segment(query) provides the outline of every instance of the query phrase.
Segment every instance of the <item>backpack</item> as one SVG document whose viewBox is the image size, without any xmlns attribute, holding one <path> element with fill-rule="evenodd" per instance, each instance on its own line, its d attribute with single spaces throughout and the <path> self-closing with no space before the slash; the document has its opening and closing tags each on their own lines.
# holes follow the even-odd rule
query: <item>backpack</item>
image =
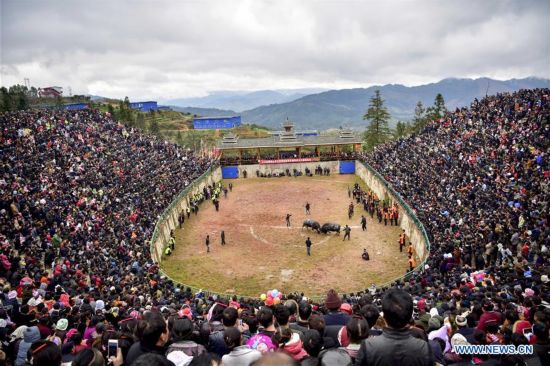
<svg viewBox="0 0 550 366">
<path fill-rule="evenodd" d="M 253 349 L 260 351 L 262 354 L 270 352 L 276 350 L 277 348 L 269 336 L 260 333 L 251 337 L 246 343 L 246 345 Z"/>
</svg>

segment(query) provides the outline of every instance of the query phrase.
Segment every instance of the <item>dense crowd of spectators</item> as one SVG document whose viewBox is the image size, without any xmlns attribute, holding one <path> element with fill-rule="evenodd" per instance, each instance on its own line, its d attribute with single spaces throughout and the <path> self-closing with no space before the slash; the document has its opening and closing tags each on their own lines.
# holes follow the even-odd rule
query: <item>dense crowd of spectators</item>
<svg viewBox="0 0 550 366">
<path fill-rule="evenodd" d="M 294 152 L 282 152 L 278 155 L 274 154 L 267 154 L 263 153 L 259 159 L 257 155 L 252 155 L 246 152 L 243 153 L 242 157 L 225 155 L 220 158 L 221 165 L 251 165 L 258 164 L 260 160 L 271 160 L 294 159 L 302 158 L 303 159 L 317 159 L 320 161 L 347 160 L 353 160 L 356 158 L 356 154 L 351 152 L 337 152 L 323 151 L 318 155 L 313 152 L 303 152 L 299 155 Z"/>
<path fill-rule="evenodd" d="M 360 292 L 341 296 L 331 289 L 320 303 L 297 293 L 274 296 L 269 305 L 259 299 L 225 298 L 191 291 L 162 277 L 147 250 L 157 218 L 179 192 L 215 162 L 207 158 L 200 158 L 169 143 L 125 127 L 96 111 L 61 112 L 43 111 L 8 113 L 0 116 L 2 149 L 0 227 L 0 302 L 0 363 L 18 365 L 104 365 L 108 360 L 116 365 L 383 365 L 527 365 L 550 365 L 548 336 L 550 324 L 548 250 L 550 231 L 548 223 L 549 182 L 548 151 L 550 136 L 550 89 L 523 91 L 486 98 L 430 124 L 422 133 L 378 148 L 363 157 L 399 191 L 425 225 L 432 244 L 426 267 L 387 288 L 368 288 Z M 498 355 L 458 354 L 453 347 L 459 345 L 534 345 L 533 355 Z M 109 345 L 109 340 L 118 342 L 113 349 Z"/>
</svg>

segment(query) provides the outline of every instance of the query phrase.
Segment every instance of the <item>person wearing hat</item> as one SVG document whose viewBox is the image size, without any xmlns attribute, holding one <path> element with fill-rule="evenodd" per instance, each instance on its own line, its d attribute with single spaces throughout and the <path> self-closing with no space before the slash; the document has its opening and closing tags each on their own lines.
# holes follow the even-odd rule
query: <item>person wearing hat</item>
<svg viewBox="0 0 550 366">
<path fill-rule="evenodd" d="M 334 289 L 328 290 L 327 296 L 325 302 L 325 306 L 328 310 L 328 313 L 324 315 L 324 318 L 326 326 L 336 325 L 345 326 L 351 317 L 347 314 L 343 313 L 340 309 L 342 303 L 341 299 Z"/>
<path fill-rule="evenodd" d="M 96 313 L 101 312 L 105 309 L 105 305 L 104 301 L 100 299 L 95 302 L 95 311 Z"/>
<path fill-rule="evenodd" d="M 7 299 L 4 303 L 4 306 L 12 306 L 12 316 L 16 319 L 19 314 L 20 306 L 18 301 L 17 298 L 17 291 L 13 290 L 12 290 L 7 293 Z"/>
<path fill-rule="evenodd" d="M 455 318 L 455 322 L 457 326 L 457 329 L 454 335 L 459 334 L 463 336 L 471 343 L 473 343 L 474 339 L 474 329 L 468 327 L 468 323 L 467 318 L 469 314 L 469 312 L 462 313 L 464 314 L 459 315 Z M 452 337 L 451 339 L 451 345 L 452 343 Z"/>
<path fill-rule="evenodd" d="M 474 343 L 469 341 L 466 337 L 459 333 L 455 333 L 451 339 L 451 351 L 445 354 L 445 356 L 449 363 L 459 363 L 460 365 L 471 364 L 472 355 L 462 354 L 457 354 L 453 351 L 455 346 L 466 346 Z"/>
<path fill-rule="evenodd" d="M 416 325 L 421 327 L 427 332 L 429 328 L 429 321 L 431 318 L 430 314 L 426 313 L 423 313 L 415 323 Z"/>
<path fill-rule="evenodd" d="M 59 346 L 62 344 L 66 336 L 68 325 L 68 320 L 63 318 L 58 320 L 55 326 L 55 329 L 53 334 L 47 338 L 49 340 Z"/>
<path fill-rule="evenodd" d="M 27 359 L 27 353 L 33 343 L 40 340 L 40 332 L 37 326 L 32 326 L 25 329 L 22 342 L 19 344 L 19 348 L 15 362 L 14 366 L 25 366 Z"/>
</svg>

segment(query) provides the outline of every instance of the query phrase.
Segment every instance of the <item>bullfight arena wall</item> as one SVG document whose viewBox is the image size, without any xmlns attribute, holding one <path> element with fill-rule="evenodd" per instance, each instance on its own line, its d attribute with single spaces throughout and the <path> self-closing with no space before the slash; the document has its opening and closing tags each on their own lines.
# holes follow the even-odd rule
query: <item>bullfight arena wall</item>
<svg viewBox="0 0 550 366">
<path fill-rule="evenodd" d="M 425 229 L 412 210 L 401 197 L 382 176 L 366 163 L 355 160 L 355 174 L 359 177 L 382 199 L 389 199 L 399 205 L 400 209 L 399 225 L 405 231 L 415 250 L 416 256 L 419 260 L 416 269 L 422 269 L 429 253 L 430 245 Z M 203 187 L 222 180 L 222 168 L 218 166 L 209 169 L 180 193 L 163 213 L 157 222 L 151 241 L 150 249 L 152 258 L 155 263 L 161 262 L 164 249 L 170 237 L 170 231 L 176 228 L 178 224 L 177 220 L 179 213 L 187 208 L 191 196 L 202 191 Z M 247 171 L 249 177 L 256 176 L 257 169 L 263 173 L 270 173 L 283 172 L 287 169 L 295 169 L 304 171 L 306 167 L 313 171 L 320 165 L 323 168 L 329 168 L 332 174 L 337 174 L 339 170 L 339 161 L 322 162 L 255 165 L 246 165 L 238 166 L 239 172 L 239 177 L 243 178 L 243 171 Z"/>
<path fill-rule="evenodd" d="M 157 223 L 151 241 L 151 255 L 155 263 L 160 263 L 164 249 L 170 237 L 170 232 L 178 226 L 178 216 L 180 212 L 188 207 L 190 197 L 197 193 L 202 192 L 203 187 L 210 185 L 222 179 L 221 169 L 219 166 L 214 168 L 209 169 L 187 187 L 173 200 L 171 204 L 163 213 Z"/>
<path fill-rule="evenodd" d="M 429 253 L 429 248 L 430 244 L 425 229 L 412 210 L 404 201 L 401 197 L 382 176 L 375 171 L 374 169 L 364 162 L 356 161 L 356 175 L 360 177 L 381 199 L 388 198 L 399 205 L 399 224 L 401 228 L 405 230 L 408 238 L 412 243 L 416 254 L 419 259 L 417 269 L 423 267 Z"/>
</svg>

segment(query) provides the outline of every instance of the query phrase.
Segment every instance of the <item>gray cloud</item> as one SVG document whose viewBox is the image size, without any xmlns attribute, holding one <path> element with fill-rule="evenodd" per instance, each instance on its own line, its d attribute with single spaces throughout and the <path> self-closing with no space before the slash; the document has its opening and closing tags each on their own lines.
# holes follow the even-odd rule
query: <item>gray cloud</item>
<svg viewBox="0 0 550 366">
<path fill-rule="evenodd" d="M 200 95 L 210 90 L 321 87 L 336 88 L 366 86 L 376 83 L 403 83 L 409 85 L 435 81 L 448 76 L 463 77 L 489 76 L 499 78 L 534 76 L 550 77 L 550 42 L 546 34 L 550 8 L 549 1 L 302 1 L 67 1 L 1 0 L 1 76 L 3 85 L 20 82 L 27 76 L 33 85 L 42 86 L 53 84 L 72 87 L 74 93 L 89 93 L 117 97 L 127 95 L 133 98 L 164 98 Z"/>
</svg>

